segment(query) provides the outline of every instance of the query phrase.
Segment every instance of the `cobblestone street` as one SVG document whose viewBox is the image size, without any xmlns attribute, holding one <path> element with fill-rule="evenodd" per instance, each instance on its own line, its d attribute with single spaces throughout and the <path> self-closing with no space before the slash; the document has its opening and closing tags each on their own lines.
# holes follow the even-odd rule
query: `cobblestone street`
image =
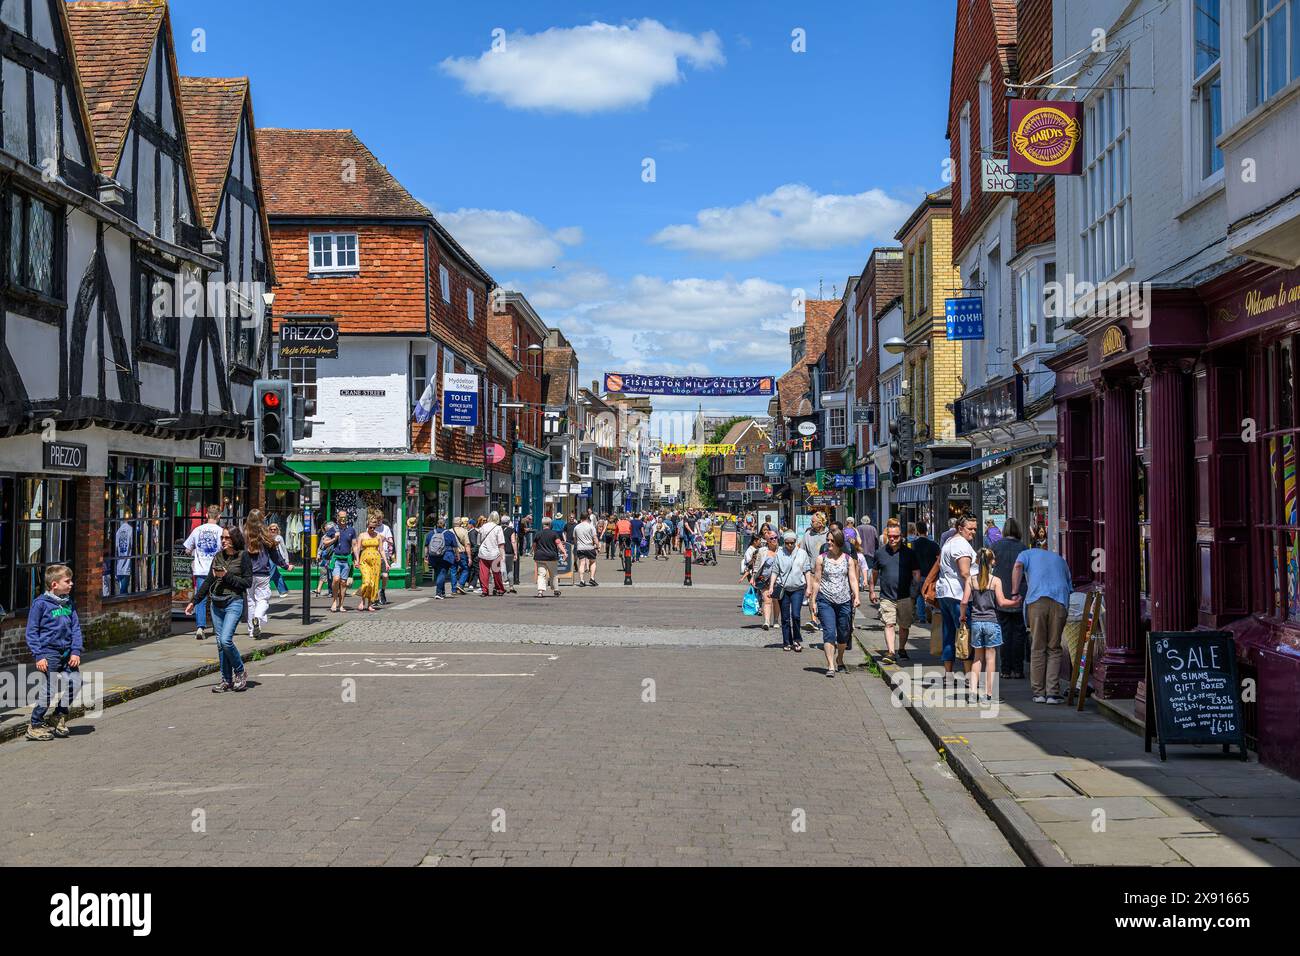
<svg viewBox="0 0 1300 956">
<path fill-rule="evenodd" d="M 563 598 L 506 597 L 489 603 L 511 626 L 481 623 L 478 597 L 395 608 L 348 623 L 327 640 L 252 664 L 247 694 L 212 695 L 210 677 L 110 709 L 99 720 L 79 720 L 69 741 L 15 742 L 0 748 L 0 771 L 8 798 L 0 809 L 0 863 L 53 864 L 586 864 L 1017 864 L 1017 857 L 880 681 L 859 667 L 833 681 L 823 677 L 816 645 L 797 656 L 769 646 L 775 637 L 740 615 L 729 561 L 722 569 L 702 569 L 705 588 L 563 588 Z M 581 604 L 584 618 L 610 621 L 612 626 L 538 624 L 545 613 L 573 613 Z M 682 566 L 659 564 L 660 583 Z M 77 826 L 66 827 L 68 808 L 76 808 Z"/>
</svg>

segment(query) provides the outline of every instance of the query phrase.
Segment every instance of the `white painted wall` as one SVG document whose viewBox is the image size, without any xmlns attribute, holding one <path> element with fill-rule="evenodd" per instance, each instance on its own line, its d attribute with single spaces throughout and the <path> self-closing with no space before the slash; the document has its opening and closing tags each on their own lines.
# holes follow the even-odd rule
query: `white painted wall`
<svg viewBox="0 0 1300 956">
<path fill-rule="evenodd" d="M 295 443 L 295 450 L 337 448 L 406 450 L 409 446 L 409 423 L 412 403 L 408 399 L 409 387 L 407 370 L 408 338 L 344 336 L 341 341 L 338 360 L 317 360 L 317 418 L 323 420 L 314 426 L 312 438 Z M 339 394 L 345 390 L 381 390 L 382 396 L 352 397 Z"/>
</svg>

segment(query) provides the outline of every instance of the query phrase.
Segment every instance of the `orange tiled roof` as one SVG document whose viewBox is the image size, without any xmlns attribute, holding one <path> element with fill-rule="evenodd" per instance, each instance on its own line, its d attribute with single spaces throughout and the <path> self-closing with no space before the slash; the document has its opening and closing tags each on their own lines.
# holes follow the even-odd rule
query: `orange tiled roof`
<svg viewBox="0 0 1300 956">
<path fill-rule="evenodd" d="M 181 106 L 184 112 L 197 193 L 204 225 L 214 228 L 231 162 L 244 104 L 249 92 L 248 78 L 214 78 L 180 77 Z"/>
<path fill-rule="evenodd" d="M 261 128 L 256 131 L 257 153 L 268 213 L 273 216 L 339 216 L 432 218 L 429 210 L 412 197 L 351 130 L 296 130 L 276 128 Z"/>
<path fill-rule="evenodd" d="M 77 0 L 66 5 L 70 36 L 86 101 L 98 158 L 104 172 L 111 174 L 115 171 L 157 34 L 166 16 L 166 0 Z"/>
<path fill-rule="evenodd" d="M 805 396 L 808 390 L 808 375 L 806 369 L 802 364 L 790 370 L 778 379 L 779 410 L 784 417 L 791 418 L 811 414 L 811 404 Z"/>
</svg>

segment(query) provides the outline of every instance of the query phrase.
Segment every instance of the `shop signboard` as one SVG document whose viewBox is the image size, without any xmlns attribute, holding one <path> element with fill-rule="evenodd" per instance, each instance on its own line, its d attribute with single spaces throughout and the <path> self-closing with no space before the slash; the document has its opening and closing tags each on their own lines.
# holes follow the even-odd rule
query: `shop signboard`
<svg viewBox="0 0 1300 956">
<path fill-rule="evenodd" d="M 200 460 L 224 461 L 226 456 L 226 445 L 224 440 L 216 439 L 201 438 L 199 441 L 198 456 Z"/>
<path fill-rule="evenodd" d="M 337 359 L 339 352 L 339 336 L 336 322 L 286 323 L 279 328 L 279 354 L 281 358 L 290 358 Z"/>
<path fill-rule="evenodd" d="M 773 477 L 779 477 L 784 475 L 786 466 L 786 456 L 781 454 L 768 454 L 764 456 L 764 474 Z"/>
<path fill-rule="evenodd" d="M 69 442 L 53 441 L 43 443 L 42 447 L 44 468 L 48 470 L 53 469 L 85 472 L 87 468 L 87 445 Z"/>
<path fill-rule="evenodd" d="M 965 296 L 945 299 L 945 318 L 946 336 L 949 341 L 964 340 L 979 340 L 984 338 L 983 296 Z"/>
<path fill-rule="evenodd" d="M 1083 170 L 1082 129 L 1080 121 L 1083 103 L 1077 101 L 1063 100 L 1043 100 L 1014 98 L 1008 100 L 1008 173 L 1013 174 L 1081 175 Z"/>
<path fill-rule="evenodd" d="M 460 373 L 443 373 L 443 401 L 442 422 L 444 426 L 461 427 L 475 427 L 478 423 L 479 380 L 477 375 Z"/>
</svg>

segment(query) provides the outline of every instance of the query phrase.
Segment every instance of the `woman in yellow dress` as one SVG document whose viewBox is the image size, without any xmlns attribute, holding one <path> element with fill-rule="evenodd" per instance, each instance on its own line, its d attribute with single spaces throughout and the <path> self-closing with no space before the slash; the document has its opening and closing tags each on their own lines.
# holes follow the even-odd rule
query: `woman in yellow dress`
<svg viewBox="0 0 1300 956">
<path fill-rule="evenodd" d="M 374 602 L 378 599 L 381 574 L 387 573 L 389 563 L 382 546 L 383 538 L 376 532 L 380 520 L 372 513 L 368 518 L 366 531 L 357 537 L 353 546 L 353 556 L 362 573 L 362 583 L 359 591 L 361 612 L 377 610 Z"/>
</svg>

